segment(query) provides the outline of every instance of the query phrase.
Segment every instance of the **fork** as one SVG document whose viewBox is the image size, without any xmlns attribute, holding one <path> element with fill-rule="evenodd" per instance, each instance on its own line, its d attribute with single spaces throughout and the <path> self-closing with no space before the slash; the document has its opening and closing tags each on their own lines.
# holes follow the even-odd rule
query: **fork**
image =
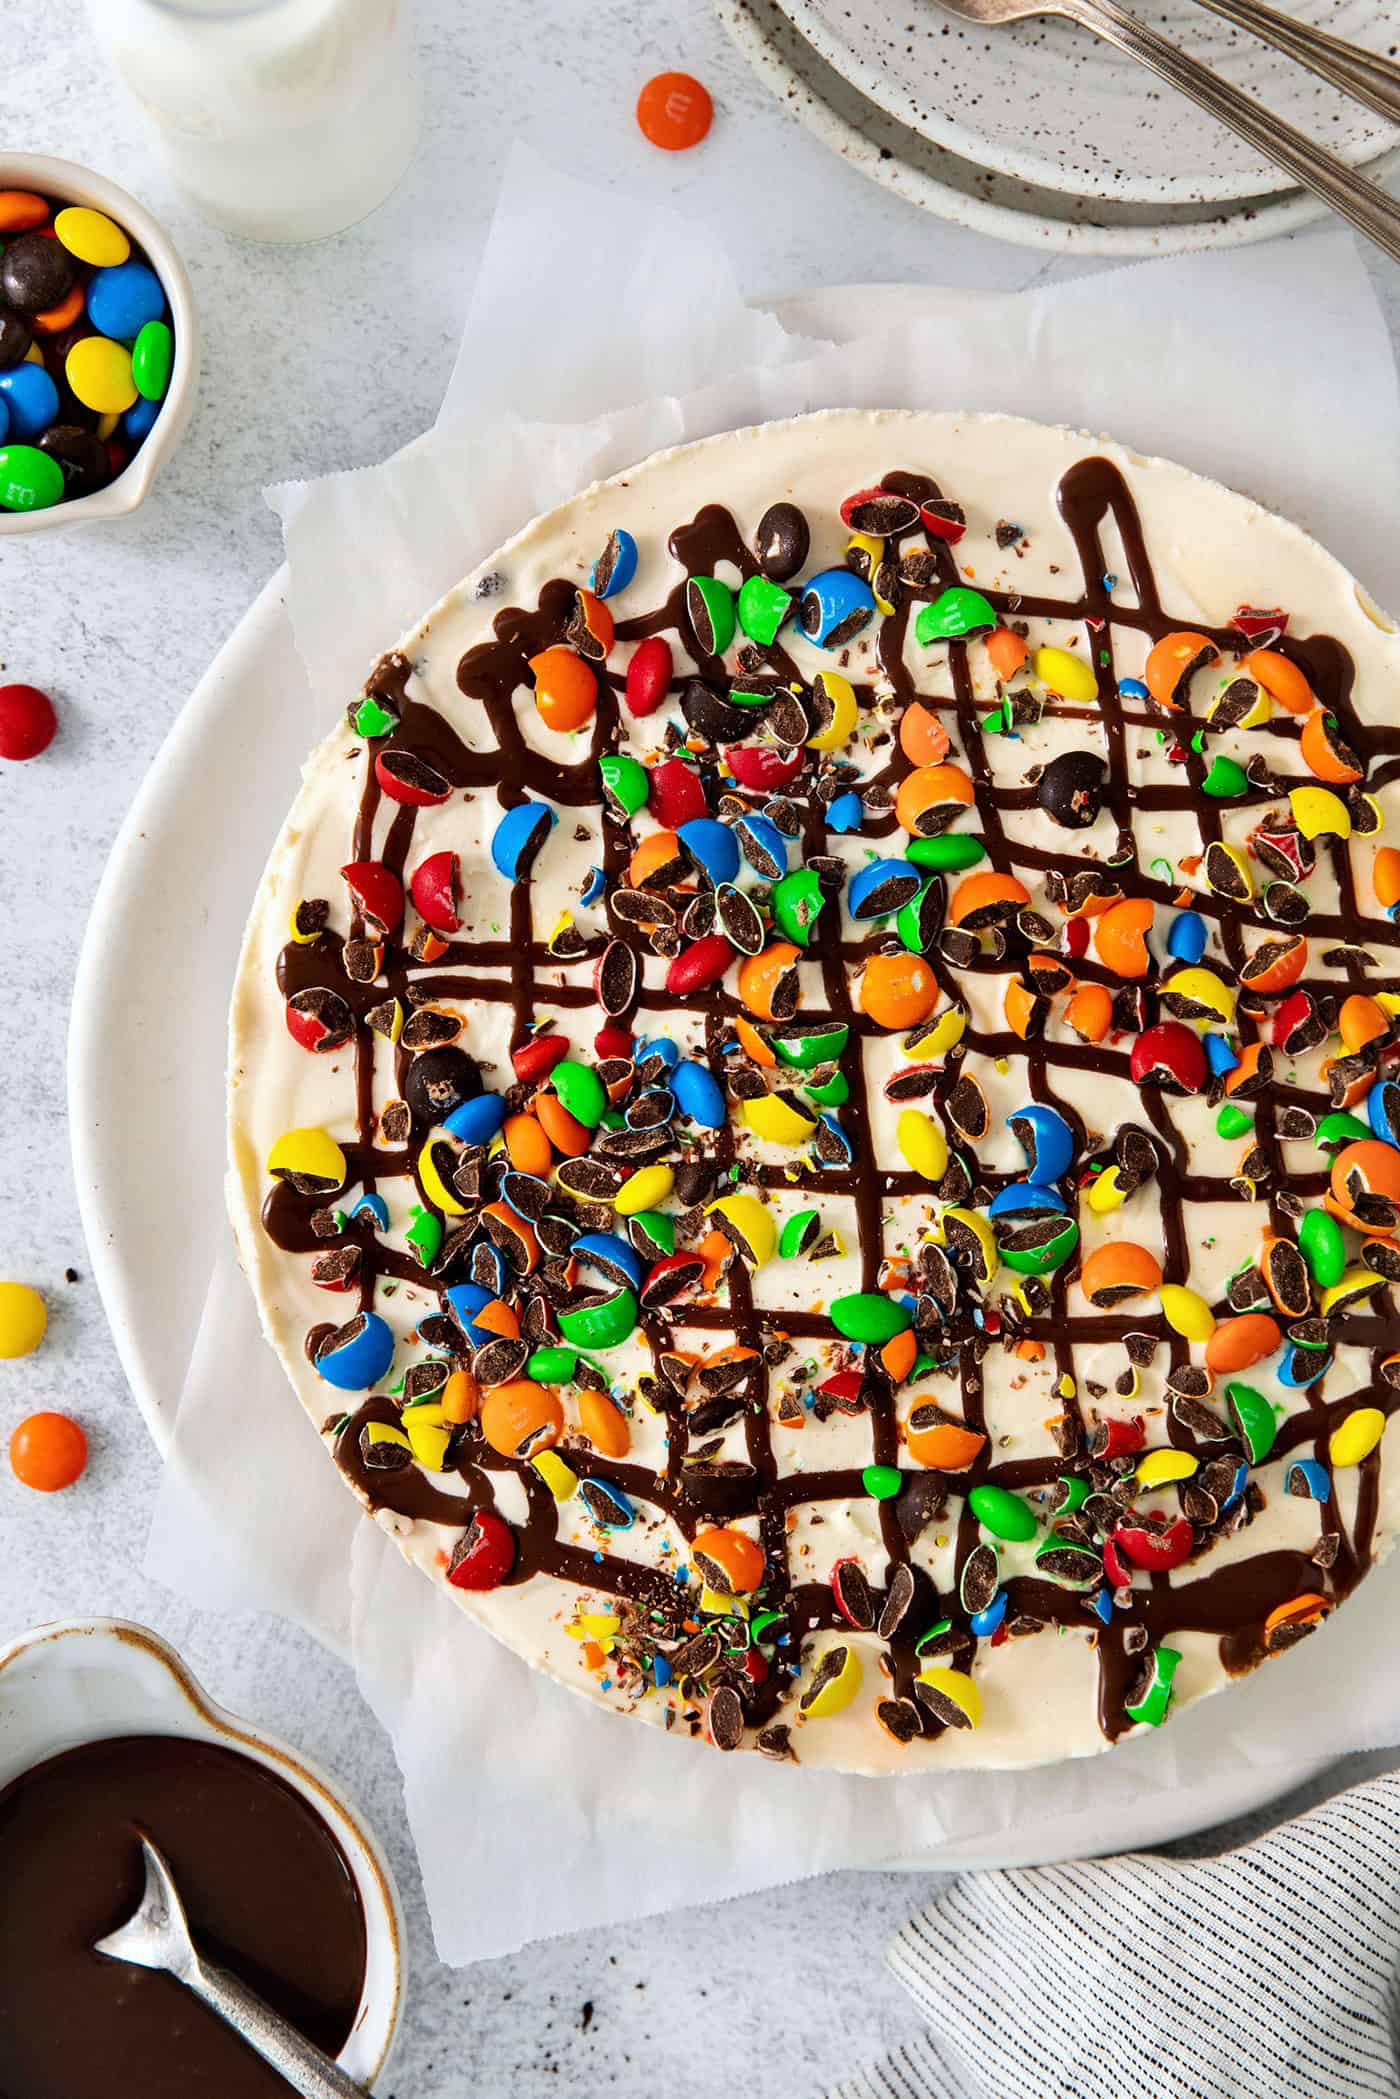
<svg viewBox="0 0 1400 2099">
<path fill-rule="evenodd" d="M 1197 0 L 1199 4 L 1222 19 L 1259 37 L 1393 124 L 1400 124 L 1400 63 L 1292 18 L 1260 0 Z"/>
<path fill-rule="evenodd" d="M 1228 127 L 1378 245 L 1393 260 L 1400 262 L 1400 203 L 1344 165 L 1339 159 L 1121 8 L 1115 0 L 937 0 L 948 13 L 981 26 L 998 26 L 1046 14 L 1061 15 L 1087 28 L 1144 65 Z M 1205 0 L 1220 13 L 1242 5 L 1242 0 Z"/>
</svg>

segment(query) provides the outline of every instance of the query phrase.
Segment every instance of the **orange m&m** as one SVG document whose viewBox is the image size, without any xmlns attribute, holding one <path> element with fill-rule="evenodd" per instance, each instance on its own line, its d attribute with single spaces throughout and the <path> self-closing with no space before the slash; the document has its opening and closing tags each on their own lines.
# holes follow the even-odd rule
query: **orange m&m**
<svg viewBox="0 0 1400 2099">
<path fill-rule="evenodd" d="M 46 1410 L 27 1417 L 13 1431 L 9 1446 L 10 1462 L 16 1478 L 24 1485 L 39 1492 L 56 1492 L 73 1484 L 84 1470 L 87 1457 L 87 1441 L 82 1427 L 68 1415 Z"/>
<path fill-rule="evenodd" d="M 563 645 L 554 645 L 529 660 L 535 679 L 535 700 L 540 715 L 547 727 L 562 731 L 575 730 L 592 718 L 596 704 L 597 682 L 593 671 L 581 656 Z"/>
<path fill-rule="evenodd" d="M 755 1590 L 762 1581 L 765 1563 L 762 1549 L 748 1534 L 735 1528 L 723 1527 L 698 1532 L 692 1543 L 692 1557 L 707 1586 L 723 1594 L 735 1594 Z"/>
<path fill-rule="evenodd" d="M 1099 1309 L 1109 1309 L 1134 1296 L 1158 1289 L 1163 1279 L 1161 1264 L 1150 1250 L 1135 1242 L 1112 1239 L 1097 1248 L 1082 1262 L 1080 1285 L 1085 1297 Z"/>
<path fill-rule="evenodd" d="M 7 235 L 31 231 L 44 225 L 49 216 L 49 205 L 43 197 L 35 193 L 14 189 L 0 190 L 0 234 Z"/>
<path fill-rule="evenodd" d="M 581 1387 L 578 1400 L 580 1430 L 594 1448 L 607 1457 L 617 1459 L 626 1458 L 630 1445 L 630 1431 L 625 1417 L 609 1395 Z"/>
<path fill-rule="evenodd" d="M 1299 741 L 1300 755 L 1316 779 L 1335 784 L 1350 784 L 1362 779 L 1363 773 L 1354 753 L 1341 738 L 1336 719 L 1323 708 L 1314 708 L 1304 722 Z"/>
<path fill-rule="evenodd" d="M 950 737 L 937 712 L 922 701 L 913 701 L 906 707 L 900 721 L 899 740 L 902 752 L 915 767 L 939 765 L 950 750 Z"/>
<path fill-rule="evenodd" d="M 1281 1345 L 1283 1337 L 1277 1322 L 1269 1313 L 1248 1313 L 1219 1322 L 1205 1342 L 1205 1367 L 1212 1375 L 1221 1376 L 1249 1368 L 1271 1354 Z"/>
<path fill-rule="evenodd" d="M 1120 978 L 1135 979 L 1147 976 L 1150 962 L 1146 937 L 1152 926 L 1154 913 L 1151 901 L 1145 898 L 1125 898 L 1111 905 L 1093 920 L 1093 942 L 1100 960 Z"/>
<path fill-rule="evenodd" d="M 1191 630 L 1181 630 L 1166 635 L 1154 645 L 1148 656 L 1144 676 L 1150 695 L 1160 706 L 1173 711 L 1179 710 L 1184 702 L 1185 689 L 1193 672 L 1203 665 L 1216 659 L 1218 651 L 1208 637 Z"/>
<path fill-rule="evenodd" d="M 713 119 L 713 101 L 702 83 L 685 72 L 671 71 L 656 75 L 645 83 L 638 97 L 636 116 L 640 128 L 650 143 L 666 151 L 682 151 L 698 145 L 709 132 Z"/>
<path fill-rule="evenodd" d="M 993 871 L 982 871 L 966 877 L 953 893 L 949 906 L 949 921 L 954 926 L 964 926 L 970 931 L 981 931 L 1012 917 L 1018 909 L 1030 903 L 1030 893 L 1017 877 Z"/>
<path fill-rule="evenodd" d="M 969 1429 L 960 1422 L 947 1418 L 934 1403 L 926 1403 L 915 1407 L 906 1426 L 906 1444 L 910 1457 L 920 1465 L 946 1472 L 959 1472 L 969 1468 L 987 1444 L 985 1435 Z"/>
<path fill-rule="evenodd" d="M 1400 849 L 1393 847 L 1382 847 L 1376 853 L 1372 873 L 1373 892 L 1379 905 L 1387 911 L 1400 902 Z"/>
<path fill-rule="evenodd" d="M 891 1030 L 911 1028 L 931 1015 L 939 1002 L 939 985 L 930 964 L 922 957 L 909 954 L 874 954 L 867 960 L 860 984 L 861 1009 L 879 1026 Z"/>
<path fill-rule="evenodd" d="M 552 1151 L 549 1139 L 536 1117 L 524 1113 L 507 1117 L 502 1133 L 511 1165 L 517 1170 L 528 1175 L 545 1176 L 549 1173 L 552 1161 Z"/>
<path fill-rule="evenodd" d="M 1067 1001 L 1064 1017 L 1067 1023 L 1083 1041 L 1096 1043 L 1104 1040 L 1112 1025 L 1112 997 L 1107 988 L 1096 983 L 1085 983 L 1077 986 Z"/>
<path fill-rule="evenodd" d="M 555 1444 L 564 1430 L 563 1408 L 554 1393 L 528 1379 L 515 1379 L 494 1388 L 485 1396 L 480 1413 L 481 1430 L 487 1444 L 501 1456 L 529 1458 Z"/>
<path fill-rule="evenodd" d="M 1027 660 L 1028 650 L 1025 640 L 1009 628 L 999 627 L 988 637 L 986 644 L 987 655 L 998 678 L 1004 681 L 1011 679 Z"/>
<path fill-rule="evenodd" d="M 1277 651 L 1258 649 L 1245 658 L 1243 668 L 1284 710 L 1300 716 L 1309 714 L 1314 707 L 1314 697 L 1305 676 L 1290 659 Z"/>
<path fill-rule="evenodd" d="M 770 945 L 758 954 L 745 957 L 739 967 L 737 985 L 739 997 L 751 1014 L 764 1021 L 790 1017 L 796 1006 L 796 968 L 799 958 L 798 948 L 790 943 L 778 942 Z"/>
<path fill-rule="evenodd" d="M 972 806 L 974 798 L 973 783 L 965 771 L 957 765 L 945 763 L 918 767 L 902 780 L 897 791 L 895 807 L 897 821 L 905 831 L 916 837 L 935 836 L 954 820 L 959 808 Z"/>
</svg>

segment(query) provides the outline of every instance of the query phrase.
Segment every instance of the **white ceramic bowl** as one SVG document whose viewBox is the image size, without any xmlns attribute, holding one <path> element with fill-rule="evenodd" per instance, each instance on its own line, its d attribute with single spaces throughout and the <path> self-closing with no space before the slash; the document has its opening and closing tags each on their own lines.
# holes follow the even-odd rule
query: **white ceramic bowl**
<svg viewBox="0 0 1400 2099">
<path fill-rule="evenodd" d="M 121 1620 L 68 1620 L 38 1627 L 0 1649 L 0 1789 L 42 1760 L 91 1741 L 129 1734 L 181 1735 L 234 1749 L 265 1766 L 302 1795 L 327 1824 L 341 1847 L 360 1893 L 366 1925 L 366 1977 L 354 2026 L 339 2059 L 343 2069 L 369 2087 L 384 2069 L 398 2025 L 403 1993 L 403 1923 L 391 1870 L 374 1836 L 336 1792 L 330 1779 L 292 1749 L 211 1702 L 174 1650 L 150 1630 Z"/>
<path fill-rule="evenodd" d="M 191 286 L 182 259 L 162 226 L 133 196 L 100 174 L 60 157 L 0 152 L 0 189 L 25 189 L 101 210 L 118 222 L 144 250 L 163 285 L 171 311 L 175 348 L 171 379 L 162 409 L 148 437 L 121 473 L 105 487 L 89 495 L 39 510 L 14 512 L 0 510 L 0 537 L 76 524 L 106 521 L 130 514 L 144 501 L 162 465 L 175 450 L 189 421 L 197 386 L 200 356 L 199 332 Z"/>
</svg>

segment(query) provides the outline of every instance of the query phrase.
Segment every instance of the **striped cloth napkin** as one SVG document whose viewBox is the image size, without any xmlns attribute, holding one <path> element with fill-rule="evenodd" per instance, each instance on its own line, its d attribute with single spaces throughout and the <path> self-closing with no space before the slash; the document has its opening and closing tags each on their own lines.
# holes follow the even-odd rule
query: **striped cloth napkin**
<svg viewBox="0 0 1400 2099">
<path fill-rule="evenodd" d="M 891 1967 L 913 1996 L 931 2031 L 831 2093 L 828 2099 L 1374 2099 L 1400 2095 L 1400 2057 L 1392 2024 L 1400 2004 L 1400 1773 L 1372 1779 L 1224 1857 L 1196 1862 L 1141 1855 L 962 1878 L 899 1935 L 890 1952 Z"/>
</svg>

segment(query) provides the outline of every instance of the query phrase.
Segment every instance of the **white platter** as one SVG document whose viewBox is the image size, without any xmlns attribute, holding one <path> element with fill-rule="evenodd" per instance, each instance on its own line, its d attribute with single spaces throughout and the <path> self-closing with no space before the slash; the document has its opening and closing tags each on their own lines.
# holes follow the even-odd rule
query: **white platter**
<svg viewBox="0 0 1400 2099">
<path fill-rule="evenodd" d="M 132 1394 L 162 1455 L 169 1449 L 178 1402 L 216 1251 L 224 1242 L 224 1080 L 226 1017 L 243 912 L 234 912 L 228 936 L 211 937 L 207 898 L 218 893 L 250 900 L 319 726 L 285 606 L 286 571 L 268 581 L 178 716 L 118 834 L 89 918 L 74 986 L 68 1062 L 70 1119 L 77 1193 L 93 1270 Z M 1031 1863 L 1160 1843 L 1257 1808 L 1319 1774 L 1326 1758 L 1216 1771 L 1201 1754 L 1202 1782 L 1189 1788 L 1125 1798 L 1115 1778 L 1094 1813 L 1034 1823 L 887 1864 L 914 1870 L 948 1870 Z M 907 318 L 911 301 L 929 296 L 907 287 L 868 287 L 785 300 L 774 309 L 790 330 L 837 339 Z M 1126 1777 L 1135 1752 L 1129 1743 L 1113 1759 L 1115 1773 Z M 1182 1716 L 1199 1732 L 1204 1713 Z"/>
<path fill-rule="evenodd" d="M 1260 197 L 1291 188 L 1289 178 L 1228 131 L 1100 39 L 1062 19 L 1037 18 L 990 30 L 955 19 L 929 0 L 783 0 L 786 11 L 809 44 L 865 97 L 905 126 L 977 163 L 1046 187 L 1104 200 L 1198 206 Z M 1373 160 L 1398 142 L 1395 128 L 1271 48 L 1210 15 L 1193 0 L 1142 0 L 1135 13 L 1267 107 L 1356 166 Z M 1394 45 L 1394 18 L 1383 0 L 1283 0 L 1287 13 L 1355 43 L 1383 52 Z"/>
<path fill-rule="evenodd" d="M 967 159 L 893 119 L 826 63 L 796 30 L 778 0 L 716 0 L 720 20 L 757 75 L 781 106 L 852 167 L 920 208 L 993 237 L 1044 250 L 1132 258 L 1250 244 L 1310 225 L 1326 215 L 1325 206 L 1302 191 L 1216 207 L 1125 203 L 1082 198 L 1026 182 Z M 1377 165 L 1382 169 L 1400 166 L 1399 150 Z"/>
</svg>

